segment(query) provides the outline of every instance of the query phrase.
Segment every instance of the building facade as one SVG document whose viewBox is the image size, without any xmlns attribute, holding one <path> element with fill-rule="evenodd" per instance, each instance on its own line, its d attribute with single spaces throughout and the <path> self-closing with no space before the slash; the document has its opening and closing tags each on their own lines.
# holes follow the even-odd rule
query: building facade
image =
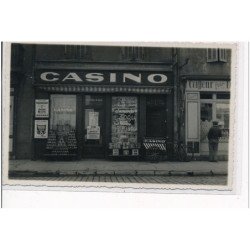
<svg viewBox="0 0 250 250">
<path fill-rule="evenodd" d="M 220 49 L 208 49 L 139 47 L 64 45 L 42 45 L 12 44 L 11 71 L 10 157 L 17 159 L 57 159 L 71 156 L 76 159 L 91 158 L 139 158 L 143 155 L 142 144 L 143 138 L 164 138 L 171 143 L 179 139 L 192 146 L 197 156 L 206 158 L 208 154 L 208 144 L 206 135 L 214 119 L 220 121 L 224 136 L 221 140 L 219 152 L 222 159 L 226 159 L 228 150 L 231 50 Z"/>
</svg>

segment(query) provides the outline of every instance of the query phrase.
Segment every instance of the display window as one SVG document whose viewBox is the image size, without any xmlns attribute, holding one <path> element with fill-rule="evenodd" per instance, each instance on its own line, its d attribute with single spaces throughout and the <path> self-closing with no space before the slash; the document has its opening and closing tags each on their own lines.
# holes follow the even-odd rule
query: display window
<svg viewBox="0 0 250 250">
<path fill-rule="evenodd" d="M 113 149 L 113 156 L 121 154 L 125 156 L 132 155 L 137 155 L 139 154 L 138 150 L 134 150 L 139 148 L 138 141 L 138 98 L 134 96 L 116 96 L 112 98 L 112 127 L 110 148 Z"/>
<path fill-rule="evenodd" d="M 206 142 L 208 141 L 207 136 L 209 130 L 212 126 L 214 120 L 218 121 L 220 129 L 222 130 L 222 136 L 220 139 L 221 142 L 228 142 L 229 136 L 229 108 L 230 100 L 229 102 L 230 95 L 227 93 L 212 93 L 214 94 L 208 93 L 201 94 L 200 113 L 200 138 L 201 142 Z M 205 99 L 204 97 L 208 98 L 209 99 Z"/>
<path fill-rule="evenodd" d="M 50 126 L 49 133 L 47 141 L 46 149 L 48 154 L 59 156 L 66 156 L 71 154 L 75 154 L 77 148 L 76 131 L 76 95 L 51 95 L 51 101 L 50 99 L 51 104 L 50 115 Z"/>
</svg>

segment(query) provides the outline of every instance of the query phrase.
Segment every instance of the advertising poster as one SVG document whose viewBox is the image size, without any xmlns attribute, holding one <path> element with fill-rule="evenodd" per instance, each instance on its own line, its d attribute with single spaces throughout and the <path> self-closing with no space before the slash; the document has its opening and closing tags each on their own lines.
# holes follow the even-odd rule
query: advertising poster
<svg viewBox="0 0 250 250">
<path fill-rule="evenodd" d="M 90 140 L 99 140 L 100 138 L 100 126 L 88 126 L 87 129 L 87 139 Z"/>
<path fill-rule="evenodd" d="M 34 133 L 34 138 L 37 139 L 47 139 L 48 137 L 48 120 L 35 120 Z"/>
<path fill-rule="evenodd" d="M 49 116 L 49 100 L 47 99 L 36 99 L 35 102 L 35 117 L 38 118 L 48 118 Z"/>
</svg>

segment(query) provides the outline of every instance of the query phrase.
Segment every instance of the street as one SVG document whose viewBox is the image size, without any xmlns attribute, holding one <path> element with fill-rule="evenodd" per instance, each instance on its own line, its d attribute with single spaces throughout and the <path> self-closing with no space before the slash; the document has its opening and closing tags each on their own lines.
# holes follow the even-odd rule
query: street
<svg viewBox="0 0 250 250">
<path fill-rule="evenodd" d="M 56 181 L 79 182 L 102 182 L 125 183 L 146 183 L 171 184 L 194 185 L 227 185 L 227 175 L 207 176 L 124 176 L 98 175 L 100 176 L 93 175 L 83 176 L 79 176 L 70 176 L 48 177 L 13 177 L 10 179 L 27 180 L 52 181 Z"/>
</svg>

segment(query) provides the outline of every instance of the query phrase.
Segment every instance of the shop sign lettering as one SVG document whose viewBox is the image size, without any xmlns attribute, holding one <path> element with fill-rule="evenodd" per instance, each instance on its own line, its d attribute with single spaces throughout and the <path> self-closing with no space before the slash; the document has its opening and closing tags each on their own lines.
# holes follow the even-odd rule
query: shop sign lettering
<svg viewBox="0 0 250 250">
<path fill-rule="evenodd" d="M 187 83 L 186 90 L 193 91 L 230 91 L 230 81 L 212 81 L 201 80 L 197 81 L 188 81 Z"/>
<path fill-rule="evenodd" d="M 36 83 L 77 83 L 92 83 L 115 84 L 169 84 L 171 81 L 171 77 L 169 73 L 155 72 L 145 73 L 147 72 L 87 72 L 80 72 L 66 71 L 68 72 L 62 71 L 45 71 L 43 72 L 39 72 L 36 76 Z"/>
</svg>

